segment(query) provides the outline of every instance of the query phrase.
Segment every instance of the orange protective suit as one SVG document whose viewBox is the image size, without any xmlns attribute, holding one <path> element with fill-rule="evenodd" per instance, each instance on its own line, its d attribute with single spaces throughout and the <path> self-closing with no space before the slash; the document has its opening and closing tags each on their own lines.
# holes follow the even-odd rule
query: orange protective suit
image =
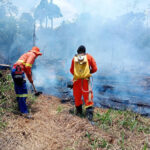
<svg viewBox="0 0 150 150">
<path fill-rule="evenodd" d="M 21 66 L 22 69 L 25 73 L 27 77 L 31 84 L 32 82 L 33 84 L 32 74 L 31 69 L 34 62 L 36 58 L 40 55 L 42 55 L 42 53 L 40 53 L 40 51 L 38 47 L 33 47 L 32 50 L 29 51 L 21 56 L 16 63 L 15 63 L 13 67 L 15 68 L 17 65 Z"/>
<path fill-rule="evenodd" d="M 86 109 L 87 108 L 91 106 L 93 106 L 94 102 L 93 104 L 93 92 L 91 88 L 89 83 L 90 81 L 90 79 L 89 79 L 92 73 L 95 73 L 97 71 L 97 67 L 96 63 L 94 59 L 91 55 L 87 54 L 86 55 L 87 63 L 89 71 L 84 71 L 86 75 L 81 75 L 84 76 L 80 78 L 80 76 L 75 72 L 77 72 L 75 67 L 76 65 L 76 61 L 75 63 L 76 58 L 75 56 L 72 60 L 72 62 L 71 66 L 70 71 L 74 77 L 73 80 L 74 84 L 73 82 L 73 93 L 75 100 L 75 106 L 77 107 L 83 104 L 82 100 L 82 96 L 83 96 L 85 104 Z M 85 68 L 87 67 L 86 65 Z"/>
</svg>

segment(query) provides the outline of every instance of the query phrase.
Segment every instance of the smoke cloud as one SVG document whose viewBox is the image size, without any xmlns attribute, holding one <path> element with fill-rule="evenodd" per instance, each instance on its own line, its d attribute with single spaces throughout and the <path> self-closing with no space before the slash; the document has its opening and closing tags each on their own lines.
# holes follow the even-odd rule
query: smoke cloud
<svg viewBox="0 0 150 150">
<path fill-rule="evenodd" d="M 36 60 L 36 67 L 33 71 L 35 78 L 35 85 L 47 93 L 54 94 L 58 93 L 55 89 L 59 89 L 59 90 L 65 86 L 67 81 L 71 80 L 72 76 L 69 72 L 71 61 L 79 45 L 85 45 L 87 52 L 95 58 L 98 67 L 98 71 L 94 76 L 94 89 L 96 106 L 99 106 L 101 101 L 106 98 L 108 99 L 112 96 L 123 100 L 128 100 L 130 103 L 134 101 L 139 102 L 143 102 L 149 104 L 149 96 L 147 87 L 149 84 L 148 76 L 150 75 L 150 60 L 149 62 L 150 52 L 149 50 L 150 46 L 150 15 L 149 11 L 150 5 L 150 1 L 130 0 L 86 0 L 79 1 L 75 0 L 53 0 L 53 4 L 57 5 L 60 9 L 62 16 L 59 18 L 53 17 L 54 29 L 51 25 L 53 20 L 49 19 L 47 21 L 48 26 L 46 27 L 44 19 L 40 27 L 38 20 L 36 23 L 36 45 L 40 47 L 43 55 Z M 23 5 L 17 1 L 13 1 L 20 9 L 29 11 L 33 17 L 33 12 L 41 1 L 31 1 L 27 0 Z"/>
</svg>

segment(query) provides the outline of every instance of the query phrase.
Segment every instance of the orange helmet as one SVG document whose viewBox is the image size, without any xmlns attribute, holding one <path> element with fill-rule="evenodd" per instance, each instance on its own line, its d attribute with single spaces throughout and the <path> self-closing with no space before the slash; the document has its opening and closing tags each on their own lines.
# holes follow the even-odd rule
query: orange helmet
<svg viewBox="0 0 150 150">
<path fill-rule="evenodd" d="M 31 51 L 36 53 L 38 55 L 42 55 L 42 53 L 41 53 L 39 48 L 35 46 L 34 48 L 33 46 Z"/>
</svg>

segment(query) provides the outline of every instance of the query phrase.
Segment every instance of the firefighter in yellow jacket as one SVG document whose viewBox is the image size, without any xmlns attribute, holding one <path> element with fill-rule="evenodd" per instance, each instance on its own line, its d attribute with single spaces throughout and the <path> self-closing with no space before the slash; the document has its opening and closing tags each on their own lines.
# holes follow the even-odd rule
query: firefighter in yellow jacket
<svg viewBox="0 0 150 150">
<path fill-rule="evenodd" d="M 91 55 L 87 54 L 86 55 L 86 50 L 85 46 L 81 45 L 78 49 L 77 52 L 78 54 L 73 57 L 71 66 L 70 70 L 71 74 L 72 72 L 73 78 L 73 93 L 75 100 L 75 104 L 77 112 L 77 114 L 82 114 L 82 104 L 83 104 L 82 100 L 82 96 L 83 96 L 85 104 L 86 111 L 86 115 L 89 120 L 92 120 L 93 116 L 93 104 L 94 106 L 93 97 L 93 92 L 90 85 L 90 79 L 91 75 L 97 71 L 97 67 L 96 63 L 94 59 Z"/>
</svg>

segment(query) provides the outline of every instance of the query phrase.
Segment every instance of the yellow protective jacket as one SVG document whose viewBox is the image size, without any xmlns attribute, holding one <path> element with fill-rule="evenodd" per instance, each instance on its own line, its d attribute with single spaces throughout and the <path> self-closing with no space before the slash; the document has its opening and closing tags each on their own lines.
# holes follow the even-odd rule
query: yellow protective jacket
<svg viewBox="0 0 150 150">
<path fill-rule="evenodd" d="M 97 67 L 96 63 L 94 59 L 91 55 L 87 54 L 86 54 L 84 59 L 82 63 L 80 64 L 76 55 L 72 60 L 72 62 L 71 66 L 70 71 L 73 75 L 74 76 L 73 79 L 74 80 L 89 78 L 91 75 L 91 73 L 95 73 L 97 71 Z"/>
</svg>

